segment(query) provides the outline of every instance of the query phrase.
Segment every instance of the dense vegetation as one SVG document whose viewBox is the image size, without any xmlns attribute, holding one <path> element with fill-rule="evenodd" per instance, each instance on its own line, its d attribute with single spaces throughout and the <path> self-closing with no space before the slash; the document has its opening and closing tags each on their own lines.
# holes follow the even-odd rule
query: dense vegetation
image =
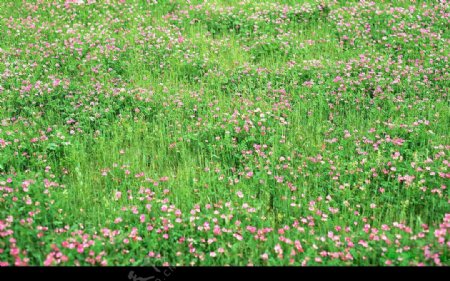
<svg viewBox="0 0 450 281">
<path fill-rule="evenodd" d="M 232 1 L 150 1 L 76 1 L 10 1 L 0 2 L 0 265 L 427 265 L 450 265 L 449 153 L 450 147 L 449 73 L 450 43 L 450 5 L 444 1 Z"/>
</svg>

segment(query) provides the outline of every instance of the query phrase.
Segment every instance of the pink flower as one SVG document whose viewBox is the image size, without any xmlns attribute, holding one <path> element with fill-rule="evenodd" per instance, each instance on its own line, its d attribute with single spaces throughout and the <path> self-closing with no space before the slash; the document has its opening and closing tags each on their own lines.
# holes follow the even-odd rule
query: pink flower
<svg viewBox="0 0 450 281">
<path fill-rule="evenodd" d="M 219 235 L 221 232 L 220 227 L 216 226 L 215 226 L 213 231 L 214 235 Z"/>
<path fill-rule="evenodd" d="M 400 146 L 406 141 L 400 138 L 394 138 L 393 140 L 392 138 L 392 142 L 395 146 L 396 145 Z"/>
<path fill-rule="evenodd" d="M 366 248 L 368 247 L 368 243 L 366 241 L 362 240 L 361 240 L 357 243 L 360 245 Z"/>
<path fill-rule="evenodd" d="M 296 249 L 297 249 L 298 252 L 302 252 L 304 251 L 301 244 L 299 240 L 295 240 L 294 244 Z"/>
<path fill-rule="evenodd" d="M 336 76 L 334 80 L 332 81 L 336 83 L 342 81 L 343 81 L 342 77 L 338 76 Z"/>
<path fill-rule="evenodd" d="M 54 258 L 53 260 L 53 253 L 49 253 L 51 254 L 48 254 L 44 262 L 44 266 L 51 266 L 53 262 Z"/>
<path fill-rule="evenodd" d="M 237 233 L 233 234 L 233 236 L 234 237 L 238 240 L 240 241 L 244 239 L 243 238 L 241 234 Z"/>
<path fill-rule="evenodd" d="M 274 248 L 275 252 L 280 255 L 284 254 L 283 253 L 283 251 L 280 244 L 276 244 Z"/>
<path fill-rule="evenodd" d="M 257 230 L 256 227 L 252 226 L 247 226 L 247 230 L 251 233 L 257 232 L 255 231 Z"/>
<path fill-rule="evenodd" d="M 13 256 L 17 256 L 19 253 L 19 249 L 17 248 L 13 248 L 10 250 L 10 254 Z"/>
</svg>

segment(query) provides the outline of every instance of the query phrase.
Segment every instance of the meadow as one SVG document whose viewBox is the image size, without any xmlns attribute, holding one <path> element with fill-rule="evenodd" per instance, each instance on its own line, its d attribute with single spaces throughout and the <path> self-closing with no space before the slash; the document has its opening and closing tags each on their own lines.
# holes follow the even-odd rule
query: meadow
<svg viewBox="0 0 450 281">
<path fill-rule="evenodd" d="M 432 266 L 450 265 L 450 210 L 449 206 L 450 150 L 450 8 L 449 1 L 363 1 L 137 0 L 60 0 L 2 1 L 0 7 L 0 266 L 74 266 L 152 265 L 317 266 L 327 265 Z"/>
</svg>

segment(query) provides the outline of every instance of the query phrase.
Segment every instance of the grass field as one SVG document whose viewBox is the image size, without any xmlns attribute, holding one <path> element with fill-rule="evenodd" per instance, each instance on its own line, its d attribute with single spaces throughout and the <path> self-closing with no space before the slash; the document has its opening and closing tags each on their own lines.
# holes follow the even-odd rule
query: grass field
<svg viewBox="0 0 450 281">
<path fill-rule="evenodd" d="M 174 265 L 382 265 L 450 265 L 450 210 L 449 206 L 450 152 L 450 5 L 444 1 L 234 1 L 71 0 L 9 1 L 0 2 L 0 265 Z"/>
</svg>

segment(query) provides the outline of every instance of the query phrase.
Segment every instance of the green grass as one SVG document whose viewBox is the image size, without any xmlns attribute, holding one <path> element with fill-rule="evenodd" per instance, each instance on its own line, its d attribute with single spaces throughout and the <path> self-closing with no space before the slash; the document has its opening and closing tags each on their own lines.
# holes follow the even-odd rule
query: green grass
<svg viewBox="0 0 450 281">
<path fill-rule="evenodd" d="M 3 1 L 0 5 L 0 259 L 1 265 L 135 265 L 168 263 L 172 265 L 448 265 L 448 191 L 450 128 L 448 23 L 442 15 L 449 12 L 449 5 L 432 2 L 378 1 L 371 3 L 340 1 L 229 1 L 157 1 L 127 1 L 123 3 L 70 4 L 35 1 Z M 103 234 L 106 228 L 115 234 Z"/>
</svg>

